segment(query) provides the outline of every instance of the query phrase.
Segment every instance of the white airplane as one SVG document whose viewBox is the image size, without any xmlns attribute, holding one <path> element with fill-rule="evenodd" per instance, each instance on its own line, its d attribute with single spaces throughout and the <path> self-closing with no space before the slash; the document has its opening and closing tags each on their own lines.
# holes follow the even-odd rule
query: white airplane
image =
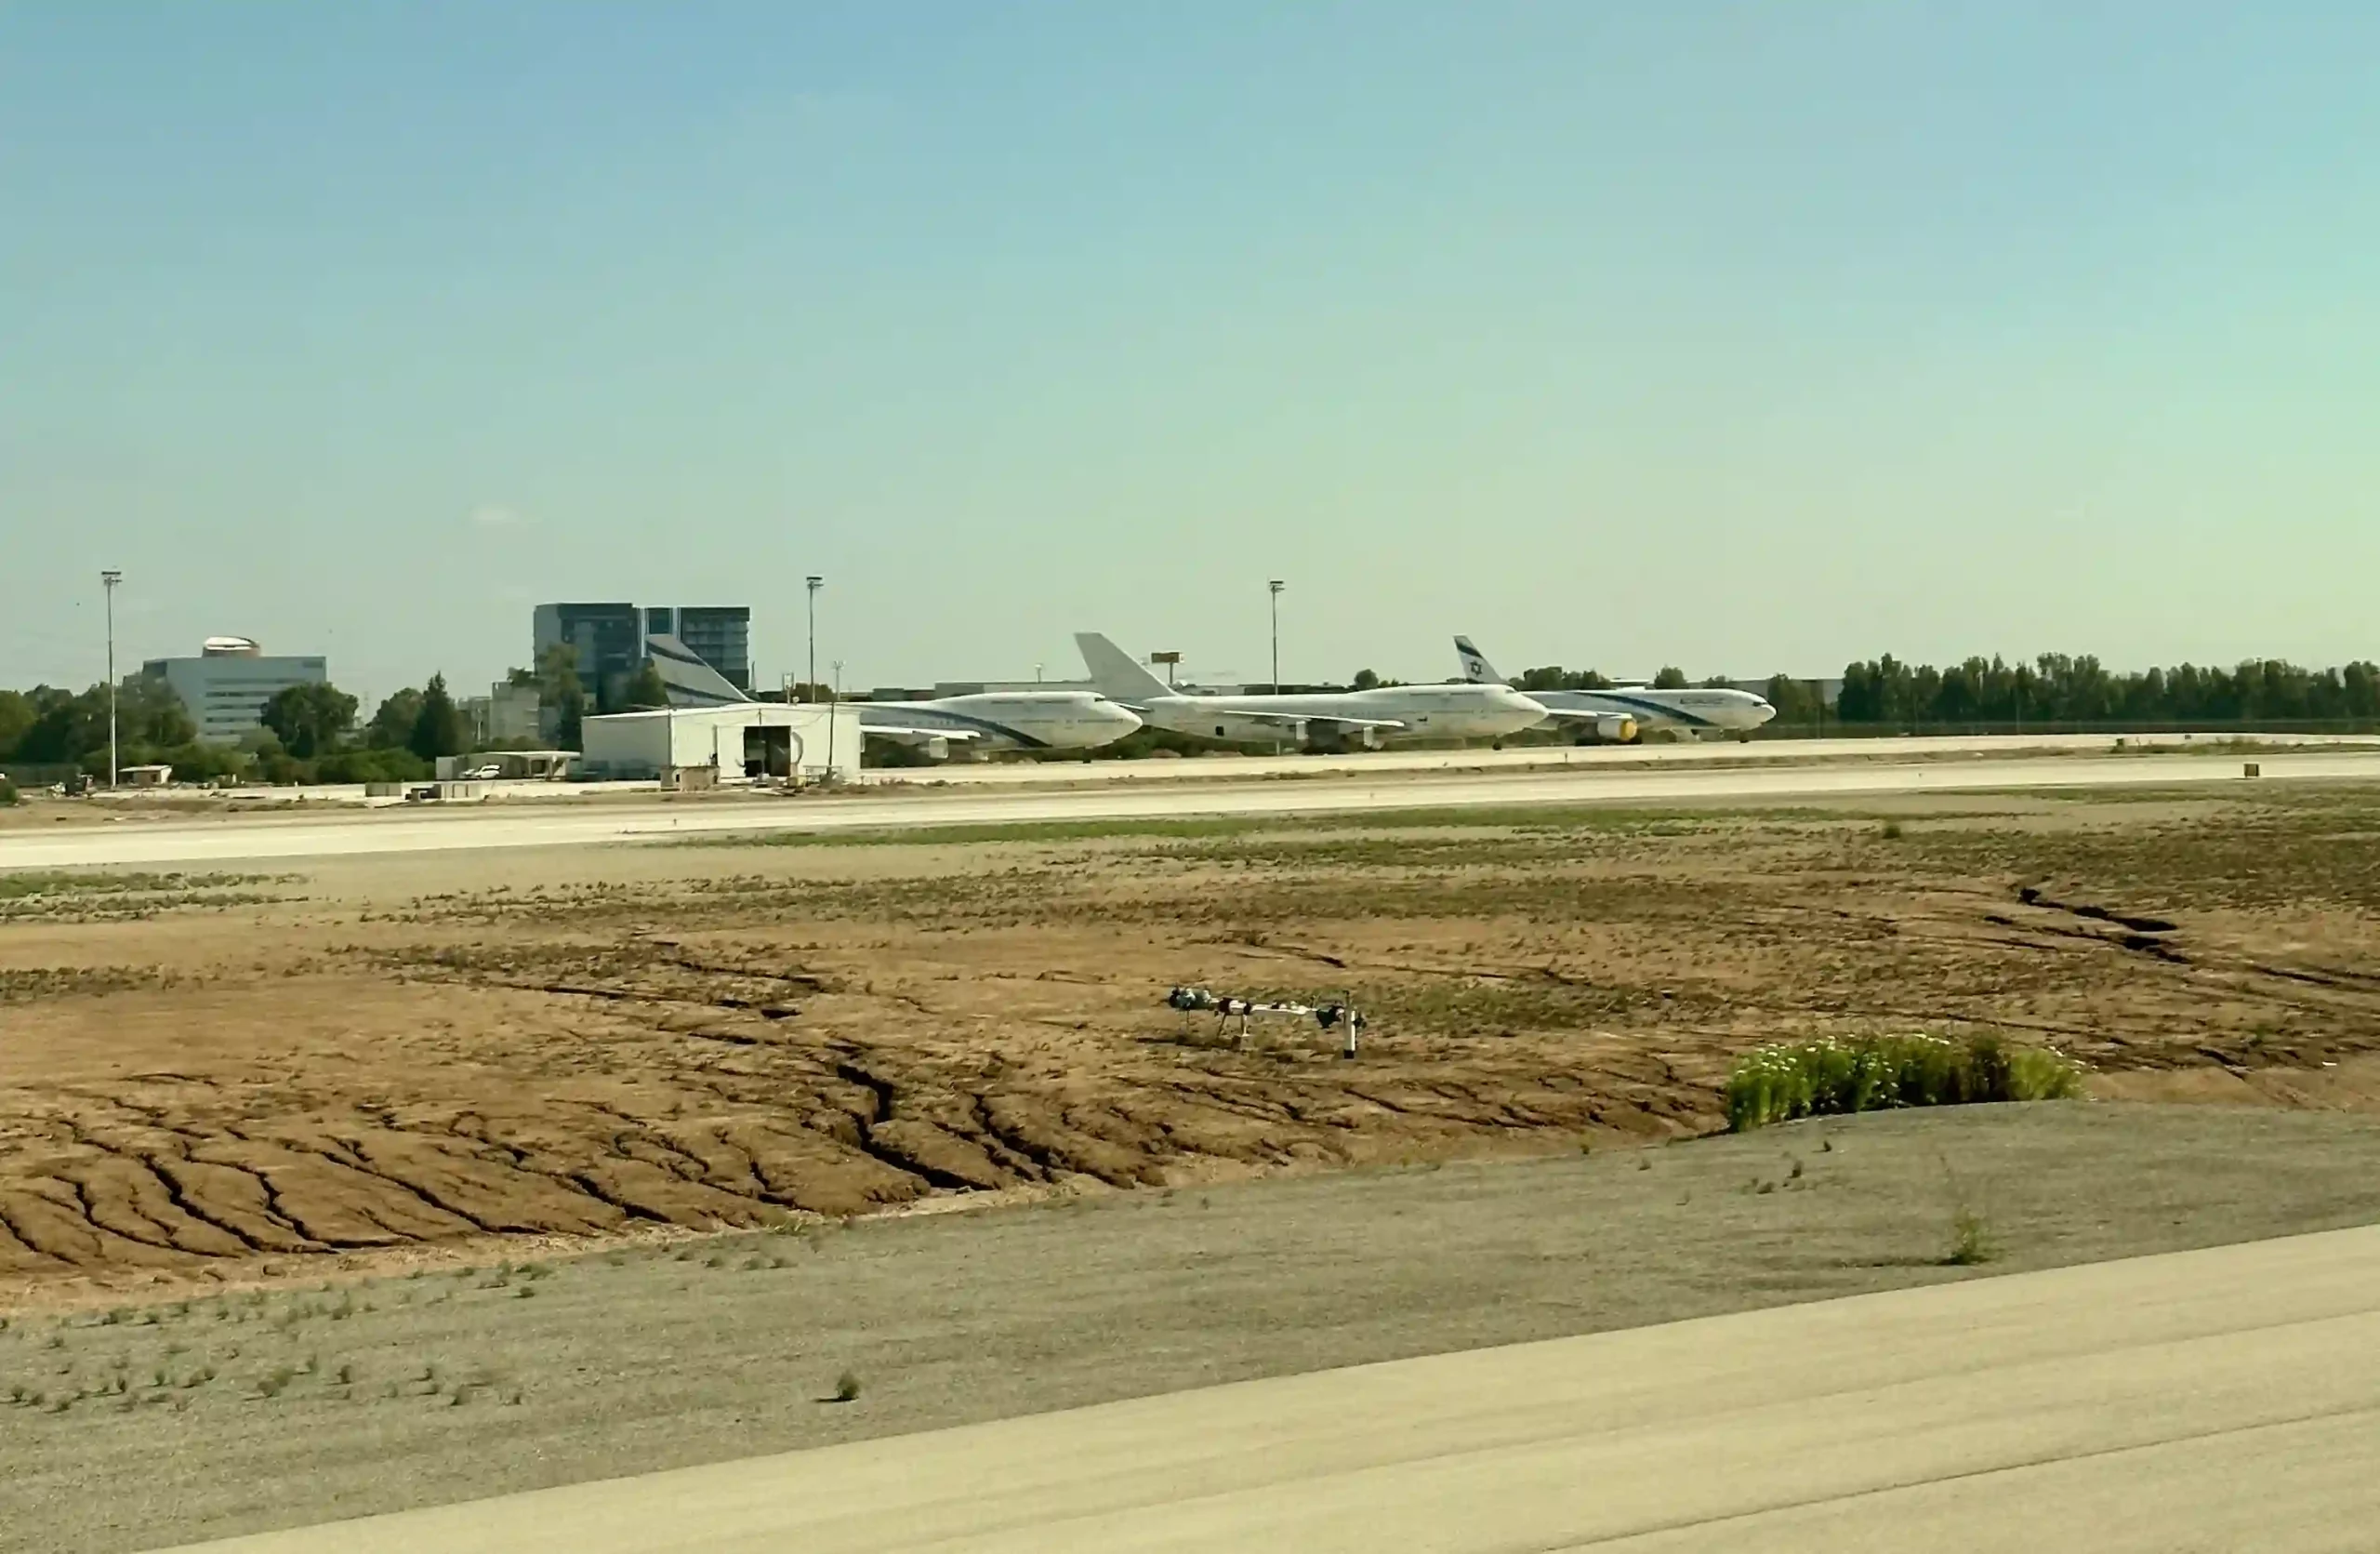
<svg viewBox="0 0 2380 1554">
<path fill-rule="evenodd" d="M 922 750 L 932 761 L 947 760 L 954 748 L 972 752 L 1007 749 L 1089 750 L 1111 744 L 1143 726 L 1140 716 L 1094 691 L 1051 690 L 981 693 L 914 701 L 856 703 L 864 734 Z"/>
<path fill-rule="evenodd" d="M 1592 721 L 1595 739 L 1632 742 L 1645 729 L 1669 729 L 1700 737 L 1746 737 L 1775 716 L 1775 708 L 1763 697 L 1742 690 L 1714 687 L 1660 688 L 1630 684 L 1599 690 L 1532 691 L 1527 696 L 1547 707 L 1550 719 L 1582 724 Z M 1458 636 L 1453 640 L 1466 680 L 1475 684 L 1507 684 L 1467 637 Z"/>
<path fill-rule="evenodd" d="M 1248 742 L 1284 739 L 1313 748 L 1375 748 L 1393 738 L 1498 738 L 1539 724 L 1547 716 L 1543 706 L 1505 685 L 1460 683 L 1377 688 L 1355 692 L 1263 696 L 1191 696 L 1170 687 L 1103 635 L 1084 631 L 1076 637 L 1093 681 L 1106 697 L 1135 712 L 1151 726 L 1222 740 Z"/>
</svg>

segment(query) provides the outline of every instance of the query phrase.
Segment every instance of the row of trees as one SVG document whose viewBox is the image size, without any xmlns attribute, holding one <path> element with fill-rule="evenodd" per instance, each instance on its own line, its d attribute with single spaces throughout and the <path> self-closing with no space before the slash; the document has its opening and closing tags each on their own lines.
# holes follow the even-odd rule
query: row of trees
<svg viewBox="0 0 2380 1554">
<path fill-rule="evenodd" d="M 203 780 L 224 776 L 258 777 L 270 782 L 409 780 L 430 776 L 439 756 L 463 753 L 470 745 L 469 729 L 440 674 L 423 687 L 402 689 L 383 701 L 367 724 L 357 727 L 358 698 L 327 684 L 287 687 L 265 703 L 256 734 L 232 746 L 202 742 L 188 710 L 163 680 L 130 676 L 117 686 L 116 719 L 119 758 L 124 765 L 170 763 L 178 777 Z M 79 693 L 41 685 L 29 692 L 0 690 L 0 763 L 36 767 L 73 767 L 103 776 L 109 756 L 109 688 L 102 683 Z"/>
<path fill-rule="evenodd" d="M 2380 667 L 2365 660 L 2319 671 L 2279 660 L 2252 660 L 2229 669 L 2188 665 L 2128 672 L 2109 671 L 2096 657 L 2050 654 L 2027 664 L 1973 657 L 1949 668 L 1906 665 L 1889 656 L 1846 667 L 1834 714 L 1845 724 L 2331 724 L 2380 720 Z"/>
<path fill-rule="evenodd" d="M 439 673 L 420 688 L 405 687 L 384 698 L 368 723 L 357 728 L 358 698 L 328 684 L 291 686 L 276 694 L 263 708 L 258 721 L 271 737 L 271 747 L 259 747 L 259 776 L 271 782 L 415 780 L 433 774 L 438 758 L 461 754 L 470 747 L 470 730 Z"/>
<path fill-rule="evenodd" d="M 1540 690 L 1595 690 L 1611 688 L 1618 683 L 1593 670 L 1570 671 L 1558 665 L 1535 668 L 1524 671 L 1514 683 L 1516 688 L 1526 692 Z M 1659 671 L 1651 684 L 1657 688 L 1684 688 L 1691 684 L 1685 672 L 1674 666 L 1665 666 Z M 1705 681 L 1705 684 L 1725 684 L 1725 680 Z"/>
<path fill-rule="evenodd" d="M 0 690 L 0 762 L 39 766 L 78 766 L 103 773 L 108 755 L 108 689 L 103 683 L 79 693 L 42 684 L 28 691 Z M 230 768 L 227 753 L 197 743 L 196 726 L 181 701 L 163 682 L 135 676 L 125 681 L 116 697 L 119 742 L 126 764 L 167 759 L 205 775 Z"/>
<path fill-rule="evenodd" d="M 1513 684 L 1523 692 L 1545 690 L 1594 690 L 1613 688 L 1618 683 L 1592 669 L 1573 671 L 1557 665 L 1534 668 L 1524 671 Z M 1683 688 L 1691 684 L 1683 671 L 1673 666 L 1665 666 L 1658 673 L 1651 684 L 1658 688 Z M 1384 680 L 1369 668 L 1359 671 L 1350 683 L 1350 689 L 1364 690 L 1401 683 Z M 1731 683 L 1716 678 L 1703 682 L 1711 686 Z"/>
<path fill-rule="evenodd" d="M 131 675 L 117 686 L 118 749 L 123 765 L 170 763 L 178 777 L 248 777 L 272 782 L 414 780 L 430 777 L 438 759 L 473 750 L 473 730 L 439 673 L 422 686 L 403 688 L 383 699 L 368 720 L 360 723 L 358 698 L 328 684 L 291 686 L 275 695 L 260 711 L 258 730 L 234 746 L 202 743 L 188 710 L 163 680 Z M 73 767 L 102 776 L 108 761 L 108 687 L 101 683 L 78 693 L 52 686 L 0 691 L 0 763 L 37 767 Z M 509 684 L 536 687 L 546 725 L 564 748 L 579 747 L 581 721 L 588 713 L 667 706 L 668 696 L 655 667 L 648 660 L 606 697 L 590 696 L 578 676 L 574 649 L 563 644 L 547 651 L 535 670 L 512 669 Z"/>
</svg>

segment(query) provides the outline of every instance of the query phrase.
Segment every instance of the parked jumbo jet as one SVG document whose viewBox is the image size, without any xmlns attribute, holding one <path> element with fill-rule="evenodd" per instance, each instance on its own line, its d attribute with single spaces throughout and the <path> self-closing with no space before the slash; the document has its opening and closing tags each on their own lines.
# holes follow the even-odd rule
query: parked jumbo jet
<svg viewBox="0 0 2380 1554">
<path fill-rule="evenodd" d="M 920 749 L 932 760 L 946 760 L 954 748 L 975 751 L 1007 749 L 1091 750 L 1113 743 L 1143 726 L 1140 716 L 1094 691 L 1053 690 L 981 693 L 906 702 L 866 702 L 856 704 L 865 735 Z"/>
<path fill-rule="evenodd" d="M 1095 684 L 1111 699 L 1132 711 L 1152 726 L 1227 741 L 1287 740 L 1316 748 L 1376 747 L 1393 738 L 1500 737 L 1537 724 L 1547 716 L 1543 706 L 1505 685 L 1462 683 L 1389 687 L 1355 692 L 1260 696 L 1189 696 L 1170 687 L 1101 634 L 1085 632 L 1076 638 Z"/>
<path fill-rule="evenodd" d="M 1758 695 L 1732 688 L 1702 687 L 1665 689 L 1626 684 L 1599 690 L 1532 691 L 1527 696 L 1547 707 L 1550 719 L 1583 725 L 1592 722 L 1595 738 L 1623 742 L 1634 739 L 1642 729 L 1681 730 L 1696 736 L 1745 737 L 1775 716 L 1775 708 Z M 1466 681 L 1501 686 L 1506 684 L 1466 636 L 1453 639 Z"/>
</svg>

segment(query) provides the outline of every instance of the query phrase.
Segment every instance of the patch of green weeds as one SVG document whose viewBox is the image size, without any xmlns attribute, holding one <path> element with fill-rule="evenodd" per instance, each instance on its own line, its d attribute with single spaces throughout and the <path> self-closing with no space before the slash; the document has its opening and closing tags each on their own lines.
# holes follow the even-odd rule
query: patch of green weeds
<svg viewBox="0 0 2380 1554">
<path fill-rule="evenodd" d="M 1949 1248 L 1942 1260 L 1945 1266 L 1961 1267 L 1978 1266 L 1994 1260 L 1999 1255 L 1988 1224 L 1979 1213 L 1963 1206 L 1955 1211 L 1952 1217 Z"/>
<path fill-rule="evenodd" d="M 1897 1108 L 2073 1098 L 2082 1093 L 2082 1065 L 2049 1048 L 2010 1048 L 1994 1036 L 1980 1035 L 1959 1041 L 1916 1034 L 1840 1040 L 1829 1038 L 1762 1048 L 1739 1061 L 1727 1084 L 1726 1103 L 1730 1127 L 1738 1132 L 1807 1116 L 1841 1114 Z"/>
</svg>

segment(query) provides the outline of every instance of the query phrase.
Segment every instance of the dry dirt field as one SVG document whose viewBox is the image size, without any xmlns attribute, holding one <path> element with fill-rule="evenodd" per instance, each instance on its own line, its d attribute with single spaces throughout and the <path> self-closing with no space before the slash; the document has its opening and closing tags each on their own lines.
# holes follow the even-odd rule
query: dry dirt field
<svg viewBox="0 0 2380 1554">
<path fill-rule="evenodd" d="M 843 1229 L 731 1233 L 569 1257 L 196 1295 L 191 1299 L 13 1318 L 0 1333 L 0 1547 L 7 1554 L 101 1554 L 1339 1365 L 1565 1335 L 1923 1282 L 2380 1220 L 2380 1118 L 2273 1109 L 2053 1104 L 1871 1115 L 1647 1149 L 1501 1162 L 1359 1170 L 1181 1189 L 1051 1198 L 1034 1208 L 858 1220 Z M 1988 1226 L 1990 1260 L 1979 1268 L 1945 1262 L 1962 1208 Z"/>
<path fill-rule="evenodd" d="M 1481 810 L 1339 819 L 1100 823 L 1000 834 L 364 857 L 267 875 L 0 875 L 0 1307 L 55 1306 L 529 1253 L 598 1240 L 853 1215 L 966 1192 L 1190 1186 L 1258 1174 L 1610 1148 L 1713 1132 L 1730 1061 L 1757 1043 L 1827 1030 L 1992 1029 L 2086 1058 L 2100 1096 L 2366 1109 L 2380 1096 L 2380 790 L 2276 785 L 2210 793 L 1886 800 L 1786 810 Z M 1354 1063 L 1310 1027 L 1265 1027 L 1247 1051 L 1159 1001 L 1174 982 L 1315 997 L 1351 991 L 1375 1025 Z"/>
</svg>

